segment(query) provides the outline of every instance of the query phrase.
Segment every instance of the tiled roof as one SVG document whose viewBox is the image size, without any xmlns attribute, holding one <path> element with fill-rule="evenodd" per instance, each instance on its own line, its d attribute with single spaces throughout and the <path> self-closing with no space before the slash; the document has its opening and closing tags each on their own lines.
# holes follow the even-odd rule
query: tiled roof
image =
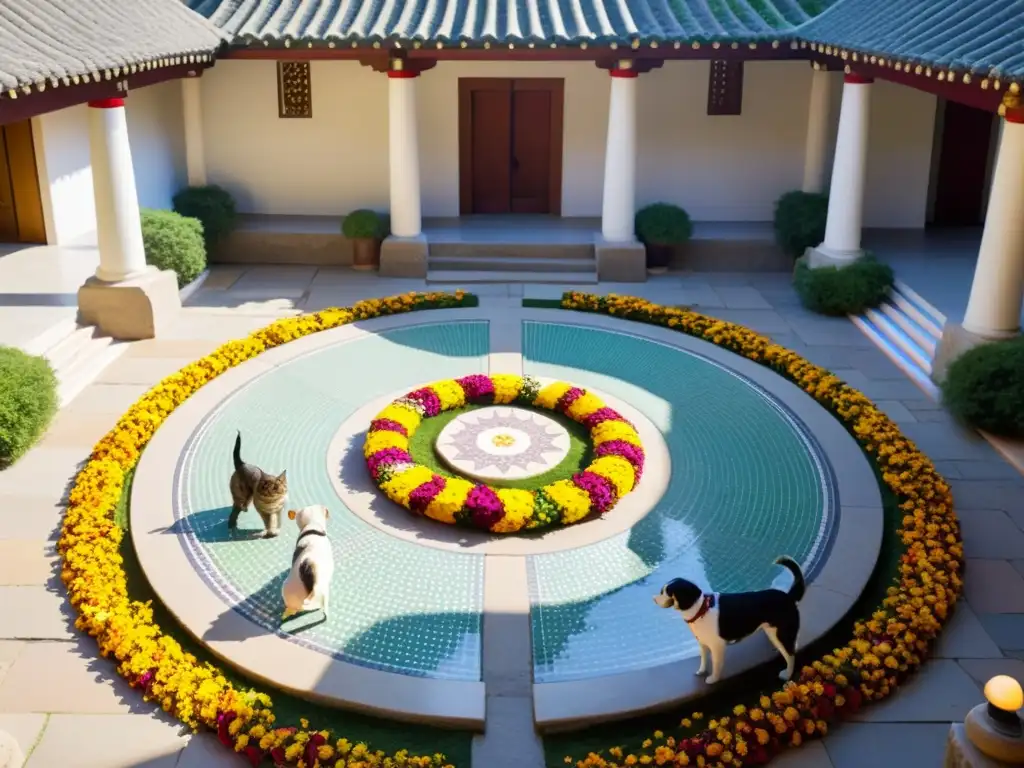
<svg viewBox="0 0 1024 768">
<path fill-rule="evenodd" d="M 490 42 L 556 43 L 656 41 L 759 40 L 788 34 L 836 0 L 341 0 L 184 0 L 192 8 L 235 37 L 235 43 L 334 42 L 414 41 L 475 44 Z"/>
<path fill-rule="evenodd" d="M 212 54 L 224 41 L 224 35 L 207 21 L 190 11 L 177 0 L 1 0 L 0 9 L 0 91 L 5 92 L 37 84 L 74 79 L 109 70 L 160 61 L 179 56 Z"/>
<path fill-rule="evenodd" d="M 975 72 L 988 76 L 1016 77 L 1024 75 L 1024 0 L 841 0 L 837 4 L 799 29 L 797 35 L 801 40 L 838 47 L 854 52 L 882 55 L 929 66 Z"/>
</svg>

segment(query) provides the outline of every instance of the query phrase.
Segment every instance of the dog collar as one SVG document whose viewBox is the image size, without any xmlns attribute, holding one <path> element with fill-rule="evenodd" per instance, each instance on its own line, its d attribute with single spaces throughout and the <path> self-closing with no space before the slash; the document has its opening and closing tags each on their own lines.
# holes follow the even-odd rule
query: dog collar
<svg viewBox="0 0 1024 768">
<path fill-rule="evenodd" d="M 312 535 L 327 536 L 326 532 L 318 529 L 307 529 L 301 533 L 298 537 L 296 541 L 297 543 L 307 536 Z"/>
<path fill-rule="evenodd" d="M 711 594 L 709 595 L 704 595 L 701 605 L 695 615 L 691 619 L 684 619 L 689 625 L 697 621 L 706 615 L 709 610 L 715 606 L 715 596 Z"/>
</svg>

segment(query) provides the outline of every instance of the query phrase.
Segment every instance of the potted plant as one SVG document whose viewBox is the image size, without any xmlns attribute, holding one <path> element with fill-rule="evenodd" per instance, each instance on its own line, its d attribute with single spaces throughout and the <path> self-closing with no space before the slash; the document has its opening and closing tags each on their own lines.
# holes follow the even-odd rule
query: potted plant
<svg viewBox="0 0 1024 768">
<path fill-rule="evenodd" d="M 648 271 L 655 273 L 665 272 L 671 262 L 675 247 L 686 242 L 692 236 L 692 223 L 686 211 L 678 206 L 666 203 L 655 203 L 638 210 L 635 219 L 635 228 L 636 236 L 645 246 Z"/>
<path fill-rule="evenodd" d="M 375 269 L 379 267 L 381 242 L 388 234 L 385 224 L 385 218 L 373 211 L 365 209 L 361 209 L 352 212 L 345 217 L 342 224 L 342 234 L 352 242 L 353 252 L 353 268 L 363 270 Z"/>
</svg>

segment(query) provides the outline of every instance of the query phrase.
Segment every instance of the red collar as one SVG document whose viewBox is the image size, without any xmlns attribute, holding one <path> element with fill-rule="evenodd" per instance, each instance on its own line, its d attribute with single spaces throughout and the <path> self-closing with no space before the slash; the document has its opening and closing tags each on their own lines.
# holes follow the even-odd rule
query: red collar
<svg viewBox="0 0 1024 768">
<path fill-rule="evenodd" d="M 715 606 L 715 598 L 713 594 L 711 595 L 704 595 L 701 605 L 695 615 L 692 618 L 684 620 L 689 624 L 694 623 L 706 615 L 709 610 Z"/>
</svg>

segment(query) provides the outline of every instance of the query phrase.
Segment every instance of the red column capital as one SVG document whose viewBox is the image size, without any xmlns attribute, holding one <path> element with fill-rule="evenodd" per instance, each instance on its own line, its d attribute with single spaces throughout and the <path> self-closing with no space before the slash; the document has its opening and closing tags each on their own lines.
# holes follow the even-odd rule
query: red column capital
<svg viewBox="0 0 1024 768">
<path fill-rule="evenodd" d="M 90 108 L 103 109 L 111 109 L 124 107 L 125 101 L 123 97 L 115 97 L 113 98 L 109 98 L 91 101 L 87 102 Z"/>
</svg>

